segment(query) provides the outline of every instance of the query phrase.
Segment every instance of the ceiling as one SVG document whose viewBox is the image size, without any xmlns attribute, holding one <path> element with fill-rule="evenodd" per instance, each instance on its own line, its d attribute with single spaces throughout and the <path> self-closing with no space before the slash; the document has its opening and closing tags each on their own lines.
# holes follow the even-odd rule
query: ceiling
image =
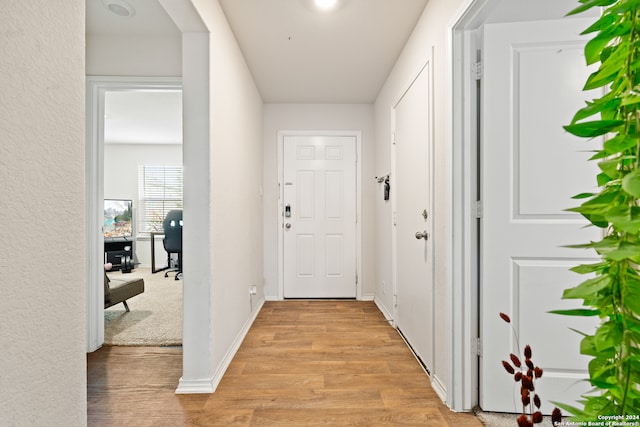
<svg viewBox="0 0 640 427">
<path fill-rule="evenodd" d="M 135 143 L 140 144 L 148 143 L 161 144 L 182 144 L 182 90 L 155 90 L 105 91 L 104 139 L 105 143 L 110 144 L 124 143 L 129 144 Z"/>
<path fill-rule="evenodd" d="M 220 2 L 265 102 L 270 103 L 373 103 L 417 22 L 428 0 L 341 0 L 340 6 L 333 11 L 323 12 L 314 7 L 312 0 L 221 0 Z"/>
<path fill-rule="evenodd" d="M 313 7 L 312 0 L 219 0 L 234 33 L 265 103 L 373 103 L 417 22 L 428 0 L 344 0 L 334 11 L 322 12 Z M 180 35 L 178 30 L 157 0 L 86 0 L 87 34 Z M 129 17 L 119 16 L 108 10 L 105 4 L 111 2 L 133 6 L 136 15 Z"/>
<path fill-rule="evenodd" d="M 312 0 L 219 0 L 242 51 L 265 103 L 373 103 L 429 0 L 340 0 L 340 6 L 331 12 L 322 12 L 313 7 Z M 157 0 L 86 0 L 86 30 L 88 35 L 164 35 L 180 36 L 180 32 Z M 144 139 L 144 135 L 156 135 L 155 131 L 163 127 L 166 142 L 174 144 L 175 132 L 181 125 L 181 116 L 170 116 L 169 112 L 182 107 L 177 97 L 164 94 L 164 102 L 171 103 L 158 112 L 157 123 L 150 123 L 147 112 L 161 107 L 157 98 L 141 91 L 113 99 L 111 107 L 107 106 L 107 114 L 105 142 L 122 142 L 137 133 L 136 142 L 157 141 L 157 137 Z M 486 16 L 486 22 L 498 22 L 560 18 L 575 6 L 575 0 L 494 0 Z M 117 7 L 133 7 L 134 14 L 124 17 L 111 12 L 107 6 L 113 3 Z M 150 124 L 142 129 L 141 122 Z"/>
</svg>

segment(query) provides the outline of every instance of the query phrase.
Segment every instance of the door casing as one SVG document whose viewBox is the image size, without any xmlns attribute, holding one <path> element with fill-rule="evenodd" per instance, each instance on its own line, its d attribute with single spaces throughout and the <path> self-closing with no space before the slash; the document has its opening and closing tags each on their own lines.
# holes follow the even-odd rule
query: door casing
<svg viewBox="0 0 640 427">
<path fill-rule="evenodd" d="M 285 136 L 350 136 L 356 138 L 356 211 L 357 215 L 356 232 L 356 270 L 357 274 L 356 295 L 357 300 L 363 300 L 361 277 L 362 277 L 362 217 L 361 210 L 362 202 L 361 197 L 362 193 L 361 186 L 362 166 L 361 155 L 362 151 L 361 146 L 361 131 L 328 131 L 280 130 L 277 135 L 278 141 L 278 181 L 279 191 L 278 210 L 277 214 L 278 220 L 278 299 L 284 301 L 284 217 L 283 213 L 284 209 L 283 203 L 284 197 L 284 140 Z"/>
<path fill-rule="evenodd" d="M 182 90 L 182 78 L 162 78 L 142 77 L 138 78 L 108 77 L 89 77 L 87 79 L 87 92 L 86 113 L 87 117 L 86 136 L 86 212 L 87 222 L 86 226 L 88 263 L 87 274 L 87 352 L 92 352 L 101 347 L 104 342 L 104 291 L 103 238 L 101 230 L 103 226 L 104 172 L 104 107 L 105 92 L 120 91 L 153 90 Z"/>
</svg>

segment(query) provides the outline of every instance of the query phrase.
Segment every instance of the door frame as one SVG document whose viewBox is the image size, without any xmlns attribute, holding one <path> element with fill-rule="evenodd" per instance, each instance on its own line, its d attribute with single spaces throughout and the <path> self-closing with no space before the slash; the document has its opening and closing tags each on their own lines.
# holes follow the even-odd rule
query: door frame
<svg viewBox="0 0 640 427">
<path fill-rule="evenodd" d="M 449 320 L 448 352 L 450 357 L 448 376 L 451 385 L 445 402 L 453 411 L 470 411 L 479 403 L 479 378 L 478 357 L 480 350 L 478 313 L 480 308 L 478 267 L 480 262 L 479 239 L 477 222 L 479 211 L 476 201 L 478 196 L 479 170 L 477 146 L 478 109 L 475 90 L 476 80 L 471 71 L 477 59 L 476 32 L 484 23 L 489 13 L 499 4 L 500 0 L 467 0 L 447 26 L 447 113 L 447 163 L 446 168 L 449 172 L 447 183 L 447 205 L 449 209 L 449 226 L 447 238 L 449 251 L 447 258 L 447 293 Z"/>
<path fill-rule="evenodd" d="M 104 170 L 104 118 L 105 92 L 112 92 L 147 90 L 182 90 L 182 78 L 126 77 L 88 76 L 86 86 L 86 115 L 87 119 L 86 132 L 86 214 L 87 256 L 88 254 L 86 287 L 87 299 L 87 352 L 93 352 L 102 346 L 104 342 L 104 289 L 102 285 L 104 280 L 104 267 L 101 256 L 104 251 L 103 234 L 99 231 L 103 228 Z"/>
<path fill-rule="evenodd" d="M 291 136 L 335 136 L 356 137 L 356 215 L 357 219 L 356 224 L 356 300 L 362 300 L 362 284 L 360 279 L 362 278 L 362 244 L 362 215 L 361 211 L 362 201 L 361 178 L 362 174 L 361 147 L 362 131 L 333 131 L 293 130 L 279 130 L 277 135 L 278 145 L 278 210 L 277 215 L 278 221 L 277 225 L 278 229 L 277 233 L 278 237 L 278 253 L 277 257 L 278 269 L 278 300 L 284 300 L 284 208 L 283 204 L 284 196 L 284 138 Z"/>
</svg>

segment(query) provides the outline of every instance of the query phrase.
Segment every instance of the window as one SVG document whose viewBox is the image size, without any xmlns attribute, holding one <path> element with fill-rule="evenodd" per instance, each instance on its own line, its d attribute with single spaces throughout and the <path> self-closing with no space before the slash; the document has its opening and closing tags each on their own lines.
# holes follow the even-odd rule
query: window
<svg viewBox="0 0 640 427">
<path fill-rule="evenodd" d="M 183 201 L 182 197 L 183 185 L 183 170 L 182 165 L 139 165 L 139 200 L 140 204 L 138 216 L 139 234 L 147 234 L 152 231 L 162 231 L 162 222 L 166 215 L 170 210 L 183 208 Z"/>
</svg>

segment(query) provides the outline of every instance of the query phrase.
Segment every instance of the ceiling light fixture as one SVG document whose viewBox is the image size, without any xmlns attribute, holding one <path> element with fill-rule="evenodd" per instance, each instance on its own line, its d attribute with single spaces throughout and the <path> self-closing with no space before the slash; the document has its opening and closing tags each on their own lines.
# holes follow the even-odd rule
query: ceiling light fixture
<svg viewBox="0 0 640 427">
<path fill-rule="evenodd" d="M 337 0 L 315 0 L 315 3 L 317 7 L 323 10 L 330 10 L 336 7 L 337 3 Z"/>
<path fill-rule="evenodd" d="M 129 3 L 124 0 L 102 0 L 102 4 L 111 12 L 121 17 L 132 17 L 136 15 L 136 10 Z"/>
</svg>

